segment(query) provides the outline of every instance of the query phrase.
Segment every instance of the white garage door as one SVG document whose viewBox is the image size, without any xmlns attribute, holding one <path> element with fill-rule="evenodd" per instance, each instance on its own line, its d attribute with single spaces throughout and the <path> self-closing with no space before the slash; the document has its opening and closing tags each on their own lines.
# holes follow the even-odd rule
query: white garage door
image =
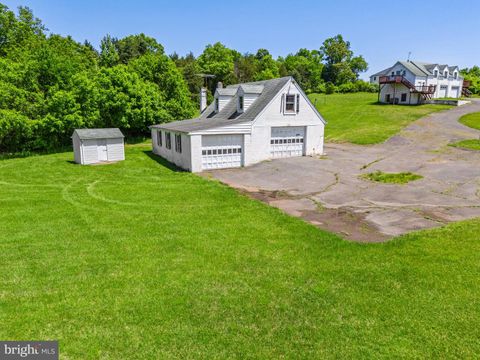
<svg viewBox="0 0 480 360">
<path fill-rule="evenodd" d="M 202 135 L 202 169 L 215 169 L 224 168 L 239 167 L 243 165 L 243 135 Z"/>
<path fill-rule="evenodd" d="M 271 150 L 271 156 L 274 158 L 301 156 L 304 154 L 304 147 L 305 127 L 272 127 L 271 132 L 271 138 L 270 142 Z"/>
<path fill-rule="evenodd" d="M 439 97 L 442 98 L 447 97 L 448 86 L 446 85 L 442 85 L 440 86 Z"/>
<path fill-rule="evenodd" d="M 457 86 L 452 86 L 451 91 L 451 97 L 457 98 L 460 97 L 459 91 L 459 87 Z"/>
</svg>

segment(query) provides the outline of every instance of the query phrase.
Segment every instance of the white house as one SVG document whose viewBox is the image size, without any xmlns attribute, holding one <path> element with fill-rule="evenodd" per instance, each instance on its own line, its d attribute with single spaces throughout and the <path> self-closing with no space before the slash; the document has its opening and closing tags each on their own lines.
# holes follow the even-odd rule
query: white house
<svg viewBox="0 0 480 360">
<path fill-rule="evenodd" d="M 428 100 L 438 98 L 458 98 L 462 96 L 463 86 L 463 79 L 460 75 L 458 66 L 452 66 L 414 61 L 399 61 L 392 66 L 370 76 L 370 83 L 379 84 L 379 102 L 387 103 L 410 104 L 420 104 Z"/>
<path fill-rule="evenodd" d="M 198 118 L 151 126 L 153 152 L 182 168 L 192 172 L 199 172 L 203 170 L 246 166 L 268 159 L 319 154 L 323 154 L 324 132 L 324 120 L 292 77 L 286 77 L 269 80 L 242 84 L 230 85 L 225 88 L 220 83 L 215 92 L 213 103 L 203 110 Z M 206 92 L 202 90 L 200 103 L 206 105 Z"/>
<path fill-rule="evenodd" d="M 120 161 L 125 159 L 124 150 L 124 136 L 118 128 L 105 128 L 101 129 L 75 129 L 72 137 L 74 153 L 74 159 L 76 163 L 83 164 L 90 164 L 102 162 L 111 162 Z"/>
</svg>

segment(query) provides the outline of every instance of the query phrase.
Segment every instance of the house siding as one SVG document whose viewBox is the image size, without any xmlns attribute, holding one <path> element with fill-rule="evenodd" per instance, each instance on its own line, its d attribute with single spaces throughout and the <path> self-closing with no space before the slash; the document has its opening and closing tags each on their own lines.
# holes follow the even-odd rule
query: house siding
<svg viewBox="0 0 480 360">
<path fill-rule="evenodd" d="M 107 139 L 107 151 L 108 161 L 120 161 L 125 160 L 124 147 L 124 143 L 123 138 L 117 138 L 115 139 Z"/>
<path fill-rule="evenodd" d="M 153 152 L 158 155 L 164 158 L 173 163 L 179 167 L 187 170 L 192 171 L 191 154 L 190 136 L 184 133 L 162 130 L 163 137 L 162 146 L 158 146 L 157 137 L 160 129 L 151 128 L 151 132 L 152 144 Z M 176 151 L 175 144 L 175 135 L 181 135 L 181 142 L 182 152 L 180 153 Z M 165 133 L 171 133 L 171 149 L 166 149 Z"/>
</svg>

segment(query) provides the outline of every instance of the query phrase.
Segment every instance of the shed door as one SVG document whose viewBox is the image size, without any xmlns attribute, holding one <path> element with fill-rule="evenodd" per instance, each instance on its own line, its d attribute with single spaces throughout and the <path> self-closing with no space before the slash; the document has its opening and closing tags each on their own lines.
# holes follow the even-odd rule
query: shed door
<svg viewBox="0 0 480 360">
<path fill-rule="evenodd" d="M 297 156 L 303 156 L 304 152 L 305 127 L 271 127 L 271 137 L 270 141 L 271 153 L 272 158 L 292 157 Z"/>
<path fill-rule="evenodd" d="M 98 160 L 101 161 L 107 161 L 108 159 L 107 148 L 107 144 L 106 139 L 99 139 L 98 141 L 97 139 L 97 144 Z"/>
<path fill-rule="evenodd" d="M 243 164 L 243 135 L 202 135 L 202 146 L 201 150 L 202 154 L 202 169 L 213 169 L 237 167 L 241 167 Z"/>
</svg>

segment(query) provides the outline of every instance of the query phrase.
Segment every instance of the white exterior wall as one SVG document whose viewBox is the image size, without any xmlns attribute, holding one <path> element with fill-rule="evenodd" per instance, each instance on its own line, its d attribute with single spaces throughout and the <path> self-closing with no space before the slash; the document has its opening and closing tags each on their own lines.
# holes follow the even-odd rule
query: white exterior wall
<svg viewBox="0 0 480 360">
<path fill-rule="evenodd" d="M 72 137 L 73 146 L 74 156 L 74 161 L 79 164 L 82 164 L 82 152 L 80 140 L 75 132 Z"/>
<path fill-rule="evenodd" d="M 231 100 L 233 96 L 225 95 L 220 95 L 218 96 L 219 102 L 219 110 L 217 111 L 221 111 L 227 103 Z"/>
<path fill-rule="evenodd" d="M 114 139 L 107 139 L 107 153 L 108 161 L 120 161 L 125 160 L 124 147 L 124 142 L 123 138 L 116 138 Z"/>
<path fill-rule="evenodd" d="M 245 137 L 245 142 L 244 161 L 245 165 L 253 164 L 271 158 L 271 148 L 270 144 L 271 132 L 271 127 L 294 126 L 302 126 L 306 127 L 305 149 L 305 155 L 323 154 L 324 130 L 324 124 L 317 114 L 312 108 L 302 92 L 297 87 L 294 83 L 288 82 L 284 88 L 279 92 L 273 100 L 256 119 L 252 126 L 251 137 Z M 284 105 L 282 99 L 286 93 L 295 95 L 300 94 L 300 105 L 299 112 L 291 113 L 284 113 L 283 109 Z"/>
<path fill-rule="evenodd" d="M 157 136 L 160 129 L 152 128 L 151 130 L 152 146 L 153 152 L 158 155 L 181 168 L 192 171 L 191 157 L 191 153 L 190 136 L 184 133 L 162 130 L 162 147 L 158 146 Z M 176 151 L 175 146 L 175 137 L 176 133 L 181 135 L 182 152 L 180 153 Z M 166 145 L 165 136 L 166 133 L 170 133 L 171 139 L 171 149 L 167 149 Z"/>
<path fill-rule="evenodd" d="M 82 140 L 81 142 L 82 156 L 82 164 L 88 164 L 97 163 L 98 161 L 97 139 L 92 139 L 90 140 Z"/>
</svg>

